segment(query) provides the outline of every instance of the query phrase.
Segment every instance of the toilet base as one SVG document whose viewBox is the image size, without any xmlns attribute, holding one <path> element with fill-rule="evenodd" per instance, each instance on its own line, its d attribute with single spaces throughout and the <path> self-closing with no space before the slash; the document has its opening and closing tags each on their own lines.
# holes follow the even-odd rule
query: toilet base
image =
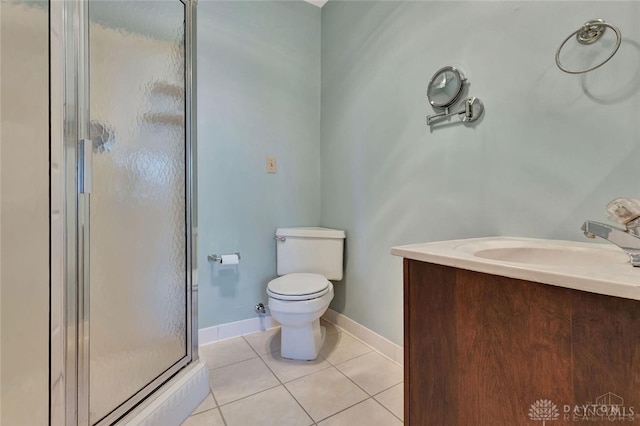
<svg viewBox="0 0 640 426">
<path fill-rule="evenodd" d="M 281 357 L 296 360 L 315 360 L 318 356 L 324 342 L 326 331 L 325 327 L 320 326 L 320 320 L 316 319 L 311 323 L 301 327 L 286 326 L 282 324 L 281 331 Z"/>
</svg>

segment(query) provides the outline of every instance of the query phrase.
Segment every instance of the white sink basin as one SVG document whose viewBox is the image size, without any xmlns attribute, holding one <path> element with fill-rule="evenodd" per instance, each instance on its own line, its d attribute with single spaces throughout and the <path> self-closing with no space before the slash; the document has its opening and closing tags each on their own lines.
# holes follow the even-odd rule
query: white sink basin
<svg viewBox="0 0 640 426">
<path fill-rule="evenodd" d="M 640 268 L 631 266 L 628 256 L 619 248 L 611 244 L 599 244 L 588 242 L 563 241 L 512 237 L 487 237 L 469 239 L 442 241 L 394 247 L 391 253 L 408 259 L 437 264 L 489 274 L 497 275 L 601 294 L 640 300 Z"/>
<path fill-rule="evenodd" d="M 526 241 L 489 241 L 485 242 L 459 245 L 456 249 L 480 258 L 513 263 L 576 267 L 582 266 L 587 267 L 628 263 L 630 258 L 622 251 L 613 251 L 608 248 L 601 248 L 592 243 L 593 247 L 578 247 L 567 245 L 548 244 Z"/>
</svg>

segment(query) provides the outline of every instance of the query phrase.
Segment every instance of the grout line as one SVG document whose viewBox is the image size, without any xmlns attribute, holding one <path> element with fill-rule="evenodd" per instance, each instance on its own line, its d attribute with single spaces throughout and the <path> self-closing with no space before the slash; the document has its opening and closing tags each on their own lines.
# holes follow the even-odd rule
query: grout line
<svg viewBox="0 0 640 426">
<path fill-rule="evenodd" d="M 280 384 L 220 405 L 210 385 L 210 391 L 225 426 L 228 426 L 222 412 L 222 407 L 230 404 L 256 395 L 275 388 L 281 385 L 286 390 L 312 421 L 311 426 L 316 426 L 321 422 L 337 415 L 369 399 L 373 400 L 400 421 L 405 422 L 397 416 L 390 409 L 374 398 L 382 393 L 398 385 L 403 381 L 397 383 L 372 395 L 354 381 L 336 366 L 375 352 L 403 369 L 403 366 L 341 327 L 334 323 L 328 321 L 326 322 L 335 327 L 337 333 L 345 333 L 371 350 L 367 352 L 353 357 L 335 364 L 319 354 L 318 357 L 327 362 L 328 366 L 319 370 L 314 371 L 291 380 L 287 382 L 283 382 L 274 371 L 266 362 L 263 357 L 281 352 L 277 350 L 263 354 L 259 354 L 255 348 L 248 342 L 244 335 L 240 336 L 247 345 L 249 346 L 256 356 L 243 360 L 217 367 L 208 371 L 211 372 L 217 369 L 247 361 L 259 358 Z M 286 385 L 287 384 L 311 375 L 325 371 L 331 368 L 336 370 L 365 393 L 366 398 L 341 410 L 336 412 L 325 418 L 316 421 L 290 391 Z M 211 410 L 206 410 L 198 414 L 200 414 Z M 214 344 L 219 342 L 211 342 Z"/>
<path fill-rule="evenodd" d="M 227 423 L 223 415 L 222 411 L 215 395 L 212 388 L 211 387 L 211 383 L 209 383 L 210 395 L 211 393 L 212 398 L 213 398 L 221 418 L 223 422 L 224 426 L 227 426 Z"/>
<path fill-rule="evenodd" d="M 404 424 L 404 421 L 401 419 L 386 406 L 381 402 L 376 399 L 375 400 L 375 396 L 371 397 L 380 405 L 391 414 L 400 421 Z M 383 391 L 377 394 L 375 395 L 381 395 L 379 394 L 385 391 Z M 396 386 L 395 384 L 394 386 Z"/>
<path fill-rule="evenodd" d="M 393 359 L 383 353 L 372 346 L 368 344 L 358 337 L 352 334 L 348 331 L 339 327 L 338 325 L 334 324 L 335 326 L 341 330 L 341 332 L 345 333 L 356 340 L 360 343 L 366 346 L 372 350 L 370 351 L 373 351 L 379 354 L 388 360 L 401 367 L 403 367 L 402 365 L 398 363 Z"/>
<path fill-rule="evenodd" d="M 280 383 L 281 386 L 290 394 L 293 399 L 300 407 L 305 413 L 312 421 L 312 425 L 316 425 L 315 420 L 307 411 L 286 386 L 285 384 L 262 358 L 261 356 L 260 358 L 267 368 L 276 378 Z M 291 381 L 298 380 L 296 379 L 295 379 Z M 325 370 L 321 370 L 319 371 L 323 371 Z"/>
<path fill-rule="evenodd" d="M 266 391 L 271 390 L 281 385 L 278 384 L 253 393 L 234 400 L 232 401 L 227 402 L 219 406 L 218 408 L 224 407 L 226 406 L 234 403 L 248 398 L 259 394 Z"/>
<path fill-rule="evenodd" d="M 332 363 L 331 361 L 327 360 L 327 361 L 331 366 L 336 367 L 342 364 L 371 353 L 373 351 L 371 351 L 358 355 L 356 355 L 350 358 L 345 359 L 338 362 Z"/>
<path fill-rule="evenodd" d="M 303 411 L 312 421 L 312 426 L 316 424 L 315 420 L 289 390 L 275 372 L 265 361 L 261 355 L 257 353 L 256 349 L 242 336 L 241 336 L 265 366 L 273 375 L 279 383 L 279 385 L 261 391 L 244 397 L 234 401 L 224 404 L 225 405 L 235 402 L 266 391 L 281 386 L 290 394 L 293 399 L 300 407 Z M 280 351 L 273 351 L 263 355 L 266 356 Z M 309 376 L 309 374 L 306 375 L 301 377 Z M 220 410 L 221 416 L 222 414 L 222 410 Z M 325 371 L 323 369 L 318 371 Z M 290 381 L 297 380 L 298 379 L 294 379 Z M 226 423 L 225 421 L 225 426 L 227 426 Z"/>
<path fill-rule="evenodd" d="M 369 352 L 358 355 L 355 356 L 346 360 L 344 360 L 334 365 L 335 366 L 341 365 L 346 363 L 357 359 L 358 358 L 359 358 L 370 355 L 372 352 L 376 352 L 374 351 L 369 351 Z"/>
<path fill-rule="evenodd" d="M 344 411 L 369 399 L 373 399 L 376 403 L 380 405 L 386 409 L 381 403 L 374 399 L 373 395 L 372 395 L 343 372 L 335 366 L 333 368 L 336 370 L 355 385 L 365 393 L 368 397 L 363 400 L 344 409 L 338 412 L 337 412 L 326 418 L 320 421 L 323 421 L 340 413 Z M 364 354 L 356 357 L 350 359 L 352 360 L 368 354 Z M 393 416 L 398 418 L 395 415 Z M 360 341 L 359 339 L 356 340 Z"/>
<path fill-rule="evenodd" d="M 257 355 L 250 358 L 245 359 L 237 361 L 231 362 L 231 363 L 215 367 L 216 368 L 208 368 L 209 372 L 223 368 L 241 363 L 247 361 L 252 360 L 259 357 L 259 355 Z"/>
<path fill-rule="evenodd" d="M 260 357 L 260 355 L 256 350 L 247 340 L 243 334 L 242 336 L 240 336 L 242 339 L 250 348 L 256 355 L 256 356 Z"/>
<path fill-rule="evenodd" d="M 284 384 L 280 378 L 277 375 L 262 358 L 261 356 L 260 359 L 266 367 L 273 375 L 280 384 L 280 385 L 284 385 Z"/>
<path fill-rule="evenodd" d="M 399 420 L 403 425 L 404 423 L 405 422 L 396 415 L 389 409 L 383 404 L 378 401 L 374 399 L 380 406 L 387 411 L 394 417 Z"/>
<path fill-rule="evenodd" d="M 223 421 L 225 426 L 229 426 L 228 425 L 222 411 L 222 407 L 258 394 L 274 388 L 278 386 L 273 386 L 243 397 L 233 401 L 230 401 L 226 403 L 221 405 L 219 404 L 211 387 L 211 392 L 218 407 L 220 415 Z M 219 367 L 218 368 L 226 367 L 228 365 L 233 365 L 242 362 L 255 359 L 256 357 L 264 363 L 264 362 L 260 356 L 257 352 L 249 343 L 243 336 L 239 336 L 250 348 L 256 356 L 248 359 L 236 362 Z M 279 381 L 279 380 L 274 373 L 275 378 Z M 213 369 L 209 371 L 213 371 Z"/>
<path fill-rule="evenodd" d="M 334 368 L 355 385 L 359 388 L 367 395 L 370 397 L 374 397 L 362 387 L 359 385 L 342 371 L 336 367 L 334 367 Z M 353 359 L 355 359 L 354 357 Z"/>
<path fill-rule="evenodd" d="M 383 404 L 374 398 L 378 395 L 394 387 L 403 382 L 402 381 L 393 385 L 374 394 L 371 394 L 353 380 L 343 372 L 339 368 L 335 367 L 340 373 L 353 383 L 378 404 L 393 415 L 396 418 L 404 423 L 401 419 L 400 419 Z M 364 356 L 368 354 L 364 354 L 359 356 L 350 359 L 353 360 Z M 347 362 L 349 361 L 344 361 Z M 365 401 L 360 401 L 363 402 Z"/>
<path fill-rule="evenodd" d="M 370 349 L 366 352 L 358 355 L 355 355 L 350 358 L 345 359 L 335 363 L 326 358 L 323 357 L 330 365 L 335 367 L 336 366 L 356 358 L 362 356 L 369 354 L 374 351 L 377 352 L 377 351 L 365 343 L 363 342 L 358 338 L 345 331 L 344 333 L 345 333 L 354 340 Z M 342 331 L 338 331 L 338 333 L 344 332 L 340 329 Z"/>
<path fill-rule="evenodd" d="M 358 405 L 365 402 L 370 399 L 374 399 L 370 396 L 368 396 L 368 397 L 351 405 L 324 418 L 317 422 L 321 422 L 333 417 Z"/>
<path fill-rule="evenodd" d="M 392 361 L 400 366 L 403 366 L 401 362 L 396 361 L 396 355 L 398 350 L 402 351 L 403 347 L 395 343 L 373 331 L 365 327 L 361 324 L 344 315 L 329 308 L 326 313 L 322 317 L 323 320 L 348 334 L 356 339 Z M 372 343 L 368 342 L 372 340 L 385 343 L 383 347 L 388 345 L 393 348 L 392 354 L 387 354 L 383 351 L 382 346 L 379 348 Z M 356 330 L 362 332 L 363 336 L 360 337 L 355 334 Z"/>
<path fill-rule="evenodd" d="M 404 424 L 404 421 L 397 416 L 392 412 L 385 406 L 374 398 L 373 396 L 368 396 L 367 398 L 341 410 L 335 413 L 334 413 L 327 417 L 320 420 L 318 421 L 320 422 L 324 421 L 333 417 L 360 404 L 365 402 L 370 399 L 387 411 L 394 417 Z"/>
<path fill-rule="evenodd" d="M 218 407 L 218 411 L 221 419 L 222 419 L 224 426 L 228 426 L 228 424 L 224 416 L 220 407 Z"/>
<path fill-rule="evenodd" d="M 241 338 L 250 348 L 254 353 L 256 355 L 253 357 L 236 361 L 227 364 L 212 368 L 210 368 L 207 366 L 210 372 L 217 369 L 222 368 L 240 363 L 246 361 L 253 359 L 260 356 L 257 352 L 248 342 L 244 337 L 245 336 L 240 336 L 233 338 Z M 207 344 L 208 345 L 213 345 L 217 343 L 223 341 L 217 341 L 219 342 L 215 342 Z M 225 339 L 228 340 L 232 340 L 230 339 Z"/>
<path fill-rule="evenodd" d="M 195 414 L 190 414 L 185 421 L 190 418 L 195 417 L 197 417 L 203 414 L 207 413 L 211 411 L 218 410 L 219 413 L 222 420 L 223 420 L 224 426 L 228 426 L 221 411 L 216 399 L 210 386 L 209 387 L 210 391 L 209 393 L 212 397 L 216 405 L 215 407 L 207 409 Z"/>
<path fill-rule="evenodd" d="M 404 423 L 404 421 L 394 414 L 392 411 L 379 401 L 372 397 L 373 400 L 384 409 L 389 412 L 392 416 L 399 420 L 403 425 Z"/>
<path fill-rule="evenodd" d="M 295 397 L 287 387 L 283 383 L 283 388 L 289 393 L 295 402 L 296 402 L 312 421 L 312 425 L 316 425 L 317 424 L 315 420 L 305 408 Z"/>
<path fill-rule="evenodd" d="M 385 392 L 389 390 L 398 385 L 403 384 L 403 381 L 400 382 L 390 386 L 387 388 L 371 396 L 374 397 L 379 396 L 380 394 Z"/>
<path fill-rule="evenodd" d="M 335 367 L 327 362 L 329 364 L 327 367 L 321 368 L 320 369 L 300 376 L 282 383 L 284 385 L 291 383 L 298 380 L 320 372 L 324 371 L 333 367 Z"/>
</svg>

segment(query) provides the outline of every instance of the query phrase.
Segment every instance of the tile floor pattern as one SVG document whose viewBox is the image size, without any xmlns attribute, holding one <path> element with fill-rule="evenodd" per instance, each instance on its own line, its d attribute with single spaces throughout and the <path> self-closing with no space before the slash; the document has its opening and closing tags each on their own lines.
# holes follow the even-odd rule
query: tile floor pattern
<svg viewBox="0 0 640 426">
<path fill-rule="evenodd" d="M 212 392 L 182 425 L 185 426 L 246 426 L 250 425 L 297 426 L 379 426 L 403 425 L 403 368 L 332 324 L 322 321 L 327 333 L 320 356 L 315 361 L 292 361 L 280 357 L 280 333 L 279 328 L 210 344 L 200 347 L 200 355 L 206 362 L 210 370 L 210 384 Z"/>
</svg>

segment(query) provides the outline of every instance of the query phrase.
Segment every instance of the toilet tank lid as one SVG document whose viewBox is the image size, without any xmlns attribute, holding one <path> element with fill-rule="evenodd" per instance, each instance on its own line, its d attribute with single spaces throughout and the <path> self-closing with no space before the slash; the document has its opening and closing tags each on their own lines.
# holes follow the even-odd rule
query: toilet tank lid
<svg viewBox="0 0 640 426">
<path fill-rule="evenodd" d="M 278 228 L 276 231 L 276 236 L 291 237 L 301 237 L 324 238 L 339 238 L 343 239 L 347 236 L 344 230 L 333 229 L 320 227 L 292 227 L 290 228 Z"/>
</svg>

